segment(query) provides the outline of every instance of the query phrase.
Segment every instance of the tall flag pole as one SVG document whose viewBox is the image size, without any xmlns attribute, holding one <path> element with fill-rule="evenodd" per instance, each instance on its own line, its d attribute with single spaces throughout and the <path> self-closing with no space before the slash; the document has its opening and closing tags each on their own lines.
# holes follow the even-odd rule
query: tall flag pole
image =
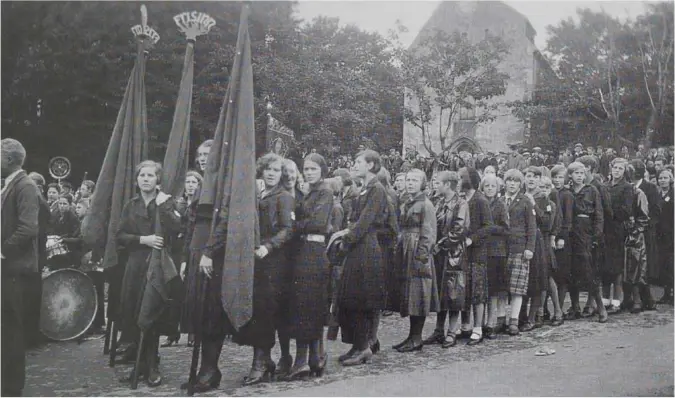
<svg viewBox="0 0 675 398">
<path fill-rule="evenodd" d="M 212 238 L 216 223 L 221 222 L 227 223 L 227 230 L 223 264 L 214 263 L 214 267 L 223 266 L 221 302 L 224 310 L 233 325 L 237 330 L 252 318 L 252 307 L 254 251 L 258 245 L 259 235 L 257 222 L 254 113 L 253 78 L 251 55 L 251 43 L 248 28 L 249 4 L 244 4 L 241 12 L 236 51 L 230 79 L 214 136 L 214 143 L 208 157 L 202 189 L 199 201 L 199 206 L 213 206 L 214 218 L 212 229 Z"/>
<path fill-rule="evenodd" d="M 215 20 L 206 14 L 194 11 L 175 15 L 174 20 L 181 32 L 185 34 L 187 41 L 183 70 L 171 129 L 164 158 L 161 185 L 162 191 L 171 195 L 175 198 L 182 195 L 184 188 L 184 181 L 188 166 L 189 153 L 190 121 L 193 87 L 194 65 L 194 46 L 197 37 L 208 33 L 211 28 L 217 24 Z M 147 330 L 160 316 L 164 307 L 171 299 L 171 282 L 177 280 L 178 272 L 169 252 L 164 248 L 160 250 L 154 248 L 150 257 L 147 275 L 148 286 L 144 291 L 138 318 L 138 326 L 143 330 Z M 155 220 L 155 233 L 161 235 L 163 231 L 158 213 Z"/>
<path fill-rule="evenodd" d="M 131 28 L 137 42 L 137 56 L 130 76 L 97 182 L 97 188 L 93 194 L 89 211 L 83 222 L 82 232 L 85 243 L 104 252 L 102 267 L 106 269 L 118 264 L 117 247 L 115 236 L 124 204 L 130 200 L 135 192 L 135 168 L 142 160 L 147 158 L 148 146 L 147 113 L 144 76 L 145 72 L 146 54 L 149 48 L 159 41 L 159 36 L 155 30 L 147 26 L 147 8 L 141 5 L 141 24 Z"/>
</svg>

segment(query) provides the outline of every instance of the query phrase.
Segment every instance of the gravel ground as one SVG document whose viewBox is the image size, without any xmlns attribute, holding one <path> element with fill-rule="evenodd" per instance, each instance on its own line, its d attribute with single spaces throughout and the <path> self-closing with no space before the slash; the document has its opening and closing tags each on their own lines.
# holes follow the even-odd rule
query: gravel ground
<svg viewBox="0 0 675 398">
<path fill-rule="evenodd" d="M 492 359 L 505 355 L 522 365 L 533 364 L 534 352 L 548 346 L 559 352 L 582 349 L 578 341 L 605 343 L 609 337 L 619 350 L 623 348 L 621 335 L 640 336 L 645 329 L 658 328 L 669 332 L 668 339 L 673 340 L 673 306 L 659 305 L 657 311 L 647 312 L 638 315 L 624 314 L 613 315 L 607 324 L 598 324 L 595 318 L 568 322 L 557 328 L 547 326 L 516 337 L 502 336 L 475 347 L 466 347 L 461 339 L 456 347 L 446 350 L 438 346 L 426 347 L 423 351 L 410 354 L 401 354 L 389 348 L 406 337 L 409 323 L 396 315 L 382 319 L 379 338 L 382 344 L 382 351 L 376 355 L 368 366 L 345 368 L 338 364 L 337 357 L 350 348 L 338 341 L 326 343 L 330 361 L 323 378 L 291 383 L 277 382 L 241 388 L 241 378 L 248 373 L 253 351 L 247 347 L 240 347 L 231 342 L 226 342 L 220 360 L 223 377 L 220 388 L 205 395 L 209 396 L 292 395 L 297 391 L 315 388 L 328 388 L 323 392 L 328 394 L 333 383 L 336 389 L 332 395 L 345 395 L 346 391 L 339 387 L 342 382 L 367 378 L 377 384 L 378 377 L 383 380 L 396 374 L 447 369 L 462 363 L 469 365 L 490 363 Z M 118 382 L 118 378 L 131 370 L 130 365 L 118 365 L 115 369 L 107 367 L 107 357 L 102 355 L 103 339 L 91 338 L 80 343 L 74 342 L 51 343 L 28 353 L 27 380 L 24 392 L 26 396 L 180 396 L 185 394 L 178 388 L 187 378 L 192 349 L 185 346 L 186 338 L 184 334 L 178 346 L 160 349 L 161 367 L 164 377 L 164 385 L 152 389 L 140 382 L 138 390 L 131 390 L 127 384 Z M 645 395 L 656 396 L 673 393 L 668 387 L 642 391 Z M 432 332 L 435 324 L 435 316 L 429 316 L 425 328 L 425 336 Z M 279 358 L 278 347 L 274 347 L 273 358 Z M 672 347 L 668 354 L 672 365 Z M 580 374 L 586 371 L 581 367 L 576 370 Z"/>
</svg>

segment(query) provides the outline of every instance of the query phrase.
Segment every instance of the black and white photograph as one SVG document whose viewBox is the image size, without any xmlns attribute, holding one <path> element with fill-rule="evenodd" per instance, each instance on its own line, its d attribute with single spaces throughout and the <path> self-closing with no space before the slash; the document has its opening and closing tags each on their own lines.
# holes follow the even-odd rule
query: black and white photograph
<svg viewBox="0 0 675 398">
<path fill-rule="evenodd" d="M 516 396 L 669 397 L 675 396 L 675 292 L 674 1 L 453 0 L 55 1 L 0 1 L 1 137 L 1 397 L 329 396 Z"/>
</svg>

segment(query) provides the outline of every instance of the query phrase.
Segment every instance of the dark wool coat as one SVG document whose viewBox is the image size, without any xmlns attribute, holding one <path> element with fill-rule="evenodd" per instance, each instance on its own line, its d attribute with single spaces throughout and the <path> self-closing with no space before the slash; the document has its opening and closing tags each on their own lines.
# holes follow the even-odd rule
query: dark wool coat
<svg viewBox="0 0 675 398">
<path fill-rule="evenodd" d="M 322 182 L 312 188 L 310 192 L 304 197 L 296 217 L 295 235 L 300 237 L 293 245 L 294 251 L 291 255 L 291 285 L 288 294 L 289 300 L 288 317 L 285 323 L 288 328 L 289 336 L 297 340 L 313 340 L 321 338 L 326 318 L 326 303 L 328 299 L 329 267 L 329 261 L 326 254 L 326 243 L 310 241 L 306 240 L 305 235 L 318 235 L 327 236 L 330 228 L 330 217 L 333 206 L 333 192 L 326 182 Z"/>
<path fill-rule="evenodd" d="M 149 265 L 149 257 L 153 249 L 140 243 L 140 237 L 154 234 L 155 220 L 155 213 L 159 212 L 164 238 L 164 245 L 170 252 L 173 243 L 171 238 L 177 235 L 181 227 L 181 215 L 176 211 L 174 202 L 171 198 L 158 207 L 154 199 L 146 206 L 142 197 L 136 196 L 129 201 L 123 208 L 116 236 L 120 253 L 118 259 L 126 264 L 120 294 L 121 305 L 120 303 L 121 330 L 128 331 L 133 335 L 138 332 L 137 321 L 144 290 L 147 283 L 147 273 Z M 159 334 L 175 333 L 175 330 L 160 330 Z M 163 325 L 169 320 L 163 319 L 158 322 Z"/>
<path fill-rule="evenodd" d="M 509 220 L 509 233 L 507 242 L 508 246 L 509 254 L 522 254 L 526 249 L 534 253 L 535 249 L 536 235 L 536 213 L 530 200 L 521 193 L 517 194 L 511 203 L 508 210 Z M 508 198 L 504 197 L 505 204 Z"/>
<path fill-rule="evenodd" d="M 280 269 L 287 267 L 286 243 L 291 239 L 293 224 L 292 216 L 295 208 L 294 197 L 280 185 L 267 192 L 264 192 L 258 203 L 258 215 L 261 246 L 266 247 L 269 253 L 264 258 L 255 260 L 253 292 L 253 314 L 251 320 L 245 324 L 235 336 L 234 340 L 241 345 L 247 345 L 262 348 L 270 348 L 274 346 L 275 340 L 275 321 L 277 317 Z"/>
<path fill-rule="evenodd" d="M 386 224 L 387 193 L 381 183 L 375 178 L 363 187 L 356 201 L 350 221 L 349 232 L 343 238 L 347 253 L 343 263 L 344 269 L 339 294 L 339 308 L 355 311 L 363 311 L 378 310 L 383 308 L 385 299 L 385 275 L 382 260 L 382 251 L 377 238 L 377 231 Z M 340 319 L 341 328 L 345 320 Z"/>
<path fill-rule="evenodd" d="M 656 235 L 656 227 L 661 215 L 661 198 L 657 186 L 643 179 L 637 187 L 644 192 L 647 198 L 649 210 L 649 223 L 644 233 L 645 242 L 647 254 L 647 277 L 648 283 L 655 284 L 660 284 L 659 276 L 660 272 L 658 244 L 658 239 Z"/>
<path fill-rule="evenodd" d="M 622 179 L 622 180 L 615 184 L 610 182 L 608 189 L 612 206 L 612 212 L 613 216 L 610 222 L 606 223 L 605 238 L 606 248 L 605 253 L 606 257 L 604 269 L 602 273 L 604 283 L 613 282 L 617 275 L 623 272 L 623 267 L 625 260 L 625 255 L 624 244 L 626 237 L 626 232 L 625 223 L 627 223 L 632 215 L 634 196 L 634 190 L 631 184 Z"/>
</svg>

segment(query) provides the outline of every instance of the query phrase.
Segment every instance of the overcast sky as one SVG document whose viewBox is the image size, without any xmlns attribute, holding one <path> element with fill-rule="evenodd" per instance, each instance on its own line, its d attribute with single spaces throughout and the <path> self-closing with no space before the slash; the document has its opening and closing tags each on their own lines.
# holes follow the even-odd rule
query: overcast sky
<svg viewBox="0 0 675 398">
<path fill-rule="evenodd" d="M 374 30 L 386 35 L 387 31 L 395 27 L 395 20 L 399 20 L 409 29 L 408 33 L 401 37 L 403 44 L 407 45 L 411 44 L 417 34 L 439 3 L 438 1 L 321 1 L 314 0 L 308 1 L 300 0 L 297 9 L 299 16 L 308 21 L 319 15 L 338 17 L 342 23 L 352 23 L 366 30 Z M 600 11 L 602 7 L 612 15 L 624 19 L 628 17 L 633 18 L 643 12 L 645 2 L 639 1 L 522 1 L 504 1 L 527 17 L 537 33 L 535 43 L 539 49 L 544 49 L 547 37 L 546 26 L 555 25 L 561 20 L 576 16 L 576 8 L 589 8 Z"/>
</svg>

